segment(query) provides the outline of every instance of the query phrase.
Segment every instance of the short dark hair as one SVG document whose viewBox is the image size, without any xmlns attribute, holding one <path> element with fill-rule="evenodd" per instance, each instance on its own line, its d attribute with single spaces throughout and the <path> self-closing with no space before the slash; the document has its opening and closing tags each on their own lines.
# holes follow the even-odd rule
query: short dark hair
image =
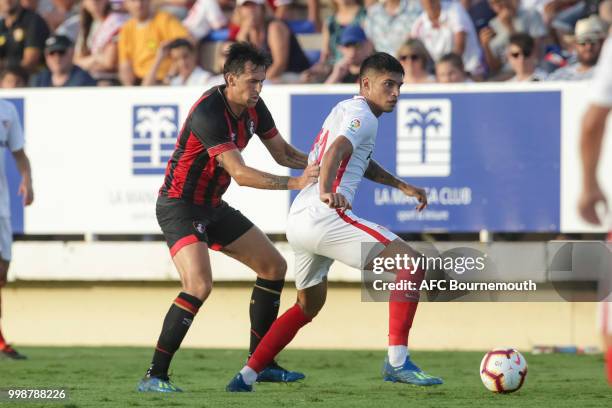
<svg viewBox="0 0 612 408">
<path fill-rule="evenodd" d="M 3 80 L 5 76 L 11 74 L 21 79 L 26 86 L 28 84 L 29 74 L 25 69 L 18 65 L 11 64 L 0 73 L 0 80 Z"/>
<path fill-rule="evenodd" d="M 459 70 L 463 72 L 465 72 L 465 70 L 463 60 L 461 56 L 455 53 L 450 53 L 444 54 L 438 61 L 436 64 L 437 65 L 441 63 L 448 63 L 452 66 Z"/>
<path fill-rule="evenodd" d="M 533 52 L 535 44 L 534 40 L 529 34 L 525 33 L 516 33 L 510 36 L 509 43 L 515 45 L 521 49 L 522 53 L 526 56 L 530 56 Z"/>
<path fill-rule="evenodd" d="M 238 42 L 231 45 L 227 53 L 227 57 L 223 69 L 223 75 L 230 73 L 237 75 L 241 75 L 245 70 L 246 63 L 250 62 L 257 67 L 264 67 L 266 70 L 271 64 L 271 57 L 265 52 L 260 50 L 254 46 L 247 42 Z"/>
<path fill-rule="evenodd" d="M 193 44 L 185 38 L 179 38 L 170 42 L 167 46 L 168 51 L 178 48 L 182 47 L 187 48 L 190 52 L 194 52 L 195 48 Z"/>
<path fill-rule="evenodd" d="M 359 79 L 363 78 L 368 71 L 373 70 L 379 72 L 397 73 L 404 76 L 404 69 L 397 59 L 389 54 L 384 52 L 376 52 L 364 60 L 360 68 Z"/>
</svg>

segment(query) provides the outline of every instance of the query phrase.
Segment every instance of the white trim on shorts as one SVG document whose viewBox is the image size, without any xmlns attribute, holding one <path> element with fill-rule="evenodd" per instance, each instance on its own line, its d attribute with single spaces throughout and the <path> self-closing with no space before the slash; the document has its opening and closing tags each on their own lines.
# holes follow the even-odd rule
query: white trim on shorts
<svg viewBox="0 0 612 408">
<path fill-rule="evenodd" d="M 391 242 L 398 239 L 397 235 L 381 226 L 356 216 L 352 211 L 343 212 L 327 208 L 324 204 L 320 206 L 313 206 L 305 208 L 289 216 L 287 226 L 287 237 L 295 253 L 295 279 L 296 287 L 301 290 L 317 285 L 325 279 L 333 262 L 337 260 L 351 267 L 358 269 L 363 269 L 373 256 L 378 255 Z M 368 254 L 362 254 L 363 244 L 372 243 L 372 249 Z"/>
</svg>

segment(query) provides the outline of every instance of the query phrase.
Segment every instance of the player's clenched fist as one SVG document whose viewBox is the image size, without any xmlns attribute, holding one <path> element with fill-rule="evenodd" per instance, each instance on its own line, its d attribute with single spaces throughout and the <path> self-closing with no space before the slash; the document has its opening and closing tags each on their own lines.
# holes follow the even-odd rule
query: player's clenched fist
<svg viewBox="0 0 612 408">
<path fill-rule="evenodd" d="M 321 201 L 328 205 L 330 208 L 334 208 L 346 210 L 350 210 L 352 207 L 350 203 L 347 198 L 343 195 L 339 193 L 321 193 L 320 196 Z"/>
<path fill-rule="evenodd" d="M 305 169 L 303 173 L 299 178 L 299 185 L 300 189 L 302 189 L 313 183 L 316 183 L 318 180 L 320 169 L 319 165 L 315 163 L 310 163 Z"/>
</svg>

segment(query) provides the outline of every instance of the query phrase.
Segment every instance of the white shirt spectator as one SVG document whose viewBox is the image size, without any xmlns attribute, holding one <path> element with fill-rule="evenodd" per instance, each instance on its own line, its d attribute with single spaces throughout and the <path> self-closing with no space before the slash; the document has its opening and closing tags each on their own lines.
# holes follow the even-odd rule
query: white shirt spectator
<svg viewBox="0 0 612 408">
<path fill-rule="evenodd" d="M 378 2 L 370 6 L 367 10 L 367 15 L 364 21 L 364 30 L 377 51 L 389 53 L 391 55 L 396 55 L 399 49 L 409 36 L 411 28 L 416 20 L 422 12 L 422 8 L 418 0 L 400 0 L 396 15 L 390 15 L 387 11 L 385 2 Z"/>
<path fill-rule="evenodd" d="M 25 143 L 22 129 L 17 112 L 13 104 L 7 101 L 0 99 L 0 218 L 6 218 L 10 217 L 10 204 L 8 190 L 8 184 L 5 173 L 5 153 L 4 149 L 7 148 L 10 152 L 14 152 L 23 149 Z"/>
<path fill-rule="evenodd" d="M 601 54 L 593 76 L 593 80 L 590 88 L 592 89 L 591 102 L 596 105 L 606 107 L 612 107 L 612 35 L 607 37 L 607 39 L 603 46 Z"/>
<path fill-rule="evenodd" d="M 560 68 L 553 72 L 548 76 L 548 81 L 576 81 L 587 80 L 592 78 L 596 67 L 592 67 L 584 71 L 580 71 L 581 63 L 576 63 L 571 65 Z"/>
<path fill-rule="evenodd" d="M 523 80 L 521 80 L 517 79 L 517 76 L 513 76 L 512 78 L 508 79 L 508 82 L 530 82 L 543 81 L 547 80 L 548 76 L 547 72 L 539 68 L 536 68 L 534 72 L 533 72 L 531 76 Z"/>
<path fill-rule="evenodd" d="M 212 77 L 212 74 L 198 66 L 196 66 L 189 77 L 185 81 L 178 75 L 170 79 L 169 85 L 174 86 L 202 86 L 207 84 Z"/>
<path fill-rule="evenodd" d="M 190 10 L 187 16 L 182 22 L 191 34 L 197 41 L 207 36 L 211 30 L 219 29 L 227 25 L 228 22 L 219 5 L 217 0 L 197 0 Z"/>
<path fill-rule="evenodd" d="M 477 73 L 481 70 L 481 51 L 477 35 L 473 24 L 469 16 L 459 2 L 442 2 L 439 20 L 439 27 L 434 27 L 427 14 L 423 12 L 416 21 L 412 29 L 411 36 L 420 39 L 425 45 L 435 62 L 442 56 L 453 51 L 453 42 L 455 33 L 466 32 L 466 39 L 465 50 L 462 56 L 466 72 Z"/>
<path fill-rule="evenodd" d="M 541 16 L 544 16 L 544 11 L 545 7 L 553 0 L 520 0 L 520 7 L 525 8 L 523 9 L 533 10 L 537 11 Z"/>
</svg>

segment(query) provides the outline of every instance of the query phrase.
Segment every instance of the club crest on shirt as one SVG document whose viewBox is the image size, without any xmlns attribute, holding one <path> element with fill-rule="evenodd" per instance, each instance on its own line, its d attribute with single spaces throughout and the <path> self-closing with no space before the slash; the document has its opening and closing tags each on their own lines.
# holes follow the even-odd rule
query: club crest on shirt
<svg viewBox="0 0 612 408">
<path fill-rule="evenodd" d="M 2 35 L 1 37 L 0 35 L 0 46 L 1 46 L 5 45 L 6 41 L 6 37 Z"/>
<path fill-rule="evenodd" d="M 249 120 L 248 123 L 248 129 L 249 135 L 253 135 L 255 132 L 255 125 L 253 120 Z"/>
<path fill-rule="evenodd" d="M 349 125 L 349 130 L 353 132 L 355 132 L 361 127 L 361 123 L 359 119 L 356 118 L 352 120 L 351 121 Z"/>
<path fill-rule="evenodd" d="M 202 222 L 198 221 L 194 221 L 193 224 L 194 227 L 196 231 L 200 234 L 204 234 L 205 232 L 205 226 Z"/>
</svg>

